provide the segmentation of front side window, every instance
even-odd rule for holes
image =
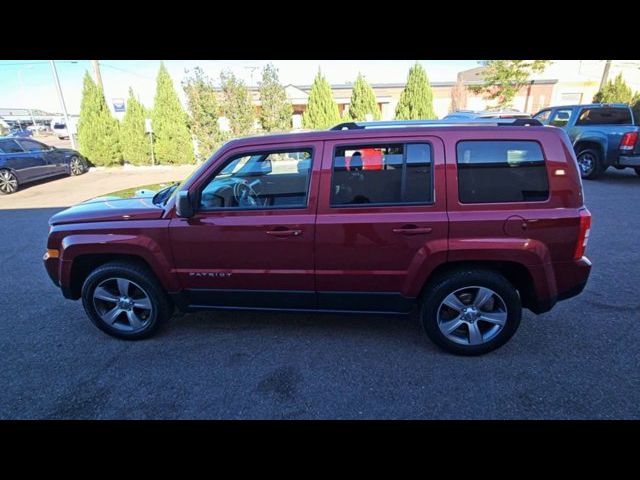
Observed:
[[[431,203],[433,199],[432,164],[431,146],[427,143],[418,143],[414,144],[388,144],[336,147],[334,154],[331,190],[331,206],[343,206],[369,204],[398,204]]]
[[[544,110],[535,115],[533,118],[539,120],[541,123],[546,124],[549,118],[549,116],[551,112],[551,110]]]
[[[4,140],[0,140],[0,151],[4,153],[19,153],[23,152],[23,150],[18,143],[14,140],[6,139],[2,139]]]
[[[233,156],[204,188],[200,195],[200,209],[256,209],[294,207],[306,207],[313,150],[306,148],[283,151],[255,152]]]
[[[30,140],[19,140],[20,145],[21,144],[25,151],[33,152],[38,151],[43,151],[48,150],[48,147],[38,142]]]
[[[559,127],[563,127],[567,125],[570,119],[572,113],[572,109],[560,109],[555,111],[553,115],[549,124],[553,126]]]
[[[546,200],[549,195],[548,178],[543,154],[539,144],[534,141],[460,141],[457,146],[457,159],[459,199],[461,203],[529,202]]]

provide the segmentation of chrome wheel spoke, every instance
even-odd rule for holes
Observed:
[[[453,292],[452,294],[448,295],[443,302],[446,306],[456,311],[460,312],[465,306]]]
[[[501,312],[498,311],[494,312],[482,312],[481,316],[477,319],[483,321],[497,325],[504,326],[506,322],[507,318],[506,312]]]
[[[451,334],[453,332],[462,325],[465,323],[458,317],[454,318],[454,319],[444,322],[440,324],[441,331],[447,335]]]
[[[105,322],[111,325],[114,323],[122,312],[122,310],[117,306],[103,314],[102,317]]]
[[[491,299],[493,295],[493,291],[487,288],[479,287],[476,295],[473,302],[473,305],[478,308],[482,307],[486,303]]]
[[[138,317],[133,310],[130,310],[126,312],[127,317],[132,328],[135,329],[140,328],[143,324],[143,320]]]
[[[146,310],[151,310],[151,303],[149,298],[147,297],[142,297],[144,298],[137,299],[133,299],[133,307],[138,308]]]
[[[472,345],[477,345],[483,343],[483,337],[481,332],[476,321],[468,324],[469,334],[469,343]]]
[[[117,281],[118,288],[119,292],[122,296],[128,296],[128,292],[130,284],[130,281],[122,278],[118,278]]]
[[[100,286],[95,289],[94,294],[94,298],[113,303],[117,303],[119,299],[118,297],[114,295],[107,291],[104,287]]]

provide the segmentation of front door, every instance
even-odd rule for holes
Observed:
[[[56,174],[57,166],[47,161],[46,154],[49,149],[49,147],[39,142],[29,139],[16,139],[26,153],[26,156],[29,157],[34,166],[32,172],[32,179],[43,178]]]
[[[237,148],[224,155],[189,191],[197,208],[192,218],[173,218],[169,224],[176,271],[192,305],[227,307],[282,308],[316,308],[314,277],[314,241],[318,174],[322,152],[322,142],[302,142],[273,146]]]
[[[323,159],[320,196],[316,229],[316,281],[320,308],[346,310],[377,311],[405,311],[410,309],[421,288],[420,282],[430,265],[446,259],[448,226],[445,195],[444,148],[441,140],[433,136],[384,137],[372,134],[371,138],[343,141],[326,142]]]

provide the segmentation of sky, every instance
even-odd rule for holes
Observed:
[[[174,81],[174,85],[184,104],[184,94],[180,86],[186,71],[199,65],[207,75],[217,81],[222,70],[230,70],[249,84],[257,85],[261,75],[261,69],[268,63],[273,63],[278,68],[281,84],[310,85],[319,68],[332,84],[353,82],[360,71],[370,83],[388,83],[405,82],[412,60],[269,60],[164,60],[165,64]],[[62,112],[49,60],[1,60],[0,65],[0,108],[30,108],[53,112]],[[127,99],[129,86],[147,107],[152,107],[155,90],[155,80],[160,64],[160,60],[100,60],[101,72],[107,101],[111,104],[114,99],[120,98]],[[86,70],[93,76],[91,60],[56,60],[56,66],[68,112],[73,115],[79,113],[83,76]],[[457,72],[480,66],[477,60],[420,60],[431,81],[456,81]]]

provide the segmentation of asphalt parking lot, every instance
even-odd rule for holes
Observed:
[[[612,171],[596,182],[585,182],[586,202],[594,217],[587,253],[594,265],[589,283],[581,296],[559,303],[553,311],[536,317],[527,311],[518,332],[506,346],[481,358],[460,358],[441,352],[427,340],[415,319],[379,317],[297,314],[209,313],[179,315],[153,339],[131,343],[110,338],[96,329],[85,316],[80,302],[66,301],[47,276],[41,262],[47,231],[47,219],[61,207],[11,207],[5,197],[0,207],[0,244],[4,253],[0,289],[0,346],[3,367],[0,373],[0,419],[118,418],[163,419],[333,419],[585,419],[640,418],[640,248],[640,178],[631,171]],[[72,181],[93,180],[92,173]],[[29,188],[45,190],[46,183]]]

